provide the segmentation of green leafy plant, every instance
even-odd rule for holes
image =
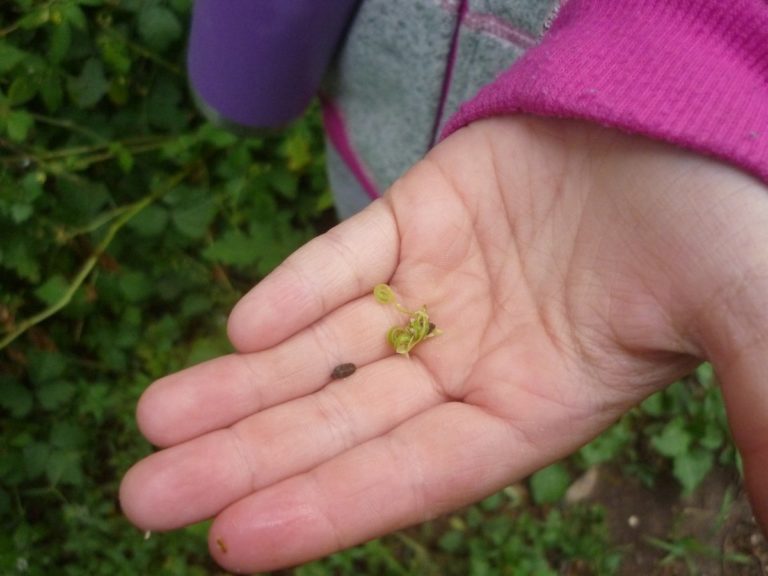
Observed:
[[[641,406],[625,415],[619,422],[579,452],[579,460],[585,467],[613,461],[618,462],[647,483],[652,485],[656,476],[666,470],[670,470],[686,495],[691,494],[700,484],[716,464],[738,468],[741,464],[731,439],[721,393],[710,364],[703,364],[693,375],[648,398]]]
[[[205,121],[192,104],[184,71],[184,40],[191,4],[190,0],[12,0],[0,13],[0,407],[0,574],[217,574],[208,557],[204,526],[145,539],[121,515],[116,499],[118,481],[130,464],[151,450],[136,431],[132,413],[141,391],[156,377],[229,350],[224,331],[225,317],[238,295],[287,255],[334,220],[324,172],[319,116],[315,110],[280,134],[241,139]]]
[[[752,558],[740,552],[725,551],[719,546],[715,546],[704,539],[696,536],[677,533],[674,529],[672,536],[667,539],[648,537],[647,542],[665,553],[660,562],[661,566],[674,564],[684,566],[689,576],[698,576],[702,571],[699,564],[701,560],[715,559],[722,565],[728,564],[755,565]],[[718,517],[705,536],[706,540],[711,540],[723,526],[733,503],[733,494],[731,490],[727,490],[724,495]]]

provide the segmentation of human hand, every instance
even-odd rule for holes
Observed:
[[[214,516],[208,545],[219,564],[234,571],[263,571],[304,562],[473,502],[576,450],[647,396],[709,358],[719,375],[757,516],[768,525],[768,388],[761,380],[768,367],[768,191],[756,180],[724,165],[670,147],[588,124],[506,117],[479,122],[450,136],[393,186],[385,198],[299,250],[243,298],[230,316],[229,336],[238,352],[158,380],[140,399],[137,418],[143,434],[163,450],[139,462],[126,475],[120,492],[124,512],[139,528],[165,531]],[[403,322],[402,314],[375,301],[370,290],[382,281],[390,284],[408,308],[426,307],[443,334],[416,346],[409,359],[393,354],[384,337],[390,326]],[[334,365],[355,362],[359,370],[346,380],[329,380]]]

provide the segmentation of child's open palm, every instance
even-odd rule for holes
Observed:
[[[126,476],[120,494],[126,514],[142,529],[167,530],[214,516],[210,549],[222,566],[241,571],[267,570],[304,562],[475,501],[579,448],[647,396],[709,358],[722,380],[735,438],[740,447],[758,518],[768,519],[768,386],[762,379],[768,371],[768,191],[755,180],[731,168],[670,147],[586,124],[515,118],[484,120],[449,137],[394,185],[384,198],[301,249],[244,297],[232,313],[228,331],[238,353],[201,364],[155,383],[139,402],[138,419],[143,433],[162,450],[137,464]],[[442,334],[416,345],[408,358],[394,354],[385,337],[389,328],[408,320],[393,307],[376,303],[371,289],[388,282],[410,310],[424,305]],[[333,367],[350,361],[359,367],[348,379],[330,380]]]

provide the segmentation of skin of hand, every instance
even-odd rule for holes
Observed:
[[[372,206],[304,246],[242,298],[232,313],[227,330],[237,352],[166,377],[151,385],[139,401],[137,416],[141,432],[161,449],[132,467],[121,485],[121,503],[128,518],[143,530],[169,530],[211,517],[210,551],[220,565],[233,571],[264,571],[302,563],[471,503],[578,449],[649,395],[683,375],[705,359],[712,362],[722,384],[734,437],[744,459],[745,480],[758,521],[768,526],[768,274],[768,189],[756,179],[729,166],[670,146],[585,123],[516,117],[479,121],[445,139]],[[417,346],[408,359],[394,354],[384,338],[389,327],[404,321],[400,313],[373,300],[372,286],[387,281],[409,309],[424,305],[443,334]],[[342,381],[329,379],[334,365],[354,361],[358,372]]]

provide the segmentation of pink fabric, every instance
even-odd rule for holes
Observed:
[[[322,107],[322,114],[325,131],[328,139],[370,199],[375,200],[381,196],[362,161],[349,140],[348,133],[341,112],[333,102],[321,94],[320,99]]]
[[[568,0],[540,44],[528,51],[519,61],[459,110],[446,127],[444,136],[479,118],[515,113],[584,119],[662,140],[723,159],[749,171],[768,183],[768,0]]]

